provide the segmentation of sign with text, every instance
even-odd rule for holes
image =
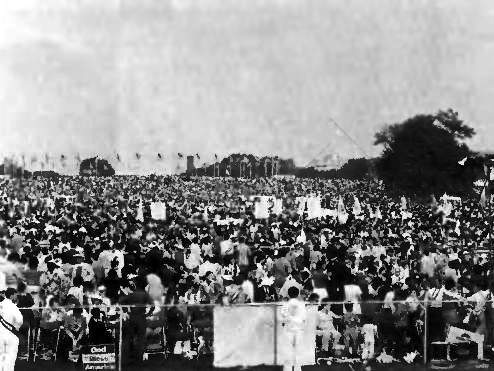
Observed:
[[[85,347],[82,359],[85,371],[94,370],[116,370],[116,366],[115,345],[111,344],[107,345],[97,345],[89,346]]]

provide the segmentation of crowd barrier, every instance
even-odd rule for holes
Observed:
[[[494,302],[484,304],[452,301],[443,302],[440,306],[420,301],[409,301],[380,302],[342,303],[306,303],[306,320],[294,346],[289,339],[283,303],[230,305],[188,305],[124,306],[32,308],[22,309],[25,320],[21,330],[17,364],[30,363],[43,368],[51,367],[51,363],[66,365],[71,363],[85,370],[126,370],[143,362],[148,368],[159,367],[170,362],[190,362],[196,370],[203,366],[228,367],[266,365],[284,365],[294,362],[302,365],[376,362],[421,364],[438,361],[481,360],[489,357],[493,344]]]

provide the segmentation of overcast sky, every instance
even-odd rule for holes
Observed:
[[[373,145],[373,135],[382,125],[398,122],[418,113],[432,113],[440,109],[454,108],[467,123],[476,129],[478,136],[468,144],[479,150],[494,150],[494,2],[490,0],[358,0],[72,0],[4,0],[0,17],[0,152],[35,155],[49,152],[52,157],[99,154],[109,158],[118,152],[128,167],[136,152],[143,153],[142,167],[152,168],[158,151],[164,155],[163,169],[175,170],[178,152],[202,155],[200,162],[235,152],[292,157],[302,166],[319,153],[337,153],[344,157],[363,155],[361,151],[330,123],[330,117],[339,123],[361,146],[364,152],[372,157],[381,150]]]

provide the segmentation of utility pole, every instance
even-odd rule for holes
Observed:
[[[491,180],[492,162],[493,161],[489,160],[486,165],[487,171],[486,178],[487,176],[487,188],[486,193],[488,196],[488,204],[489,226],[489,233],[488,238],[489,246],[490,262],[490,266],[489,273],[490,277],[488,277],[490,285],[490,289],[492,293],[493,284],[494,284],[492,277],[494,270],[494,255],[492,239],[492,226],[493,222],[492,209],[492,198],[490,192]]]

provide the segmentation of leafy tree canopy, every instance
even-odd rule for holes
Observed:
[[[378,174],[392,190],[406,194],[415,195],[440,194],[446,192],[453,194],[465,194],[471,191],[472,179],[457,162],[472,153],[463,140],[472,137],[475,133],[474,129],[468,126],[459,118],[458,113],[450,109],[446,111],[440,111],[433,115],[418,115],[408,119],[401,123],[390,125],[375,134],[375,145],[382,145],[384,149],[376,164]]]

